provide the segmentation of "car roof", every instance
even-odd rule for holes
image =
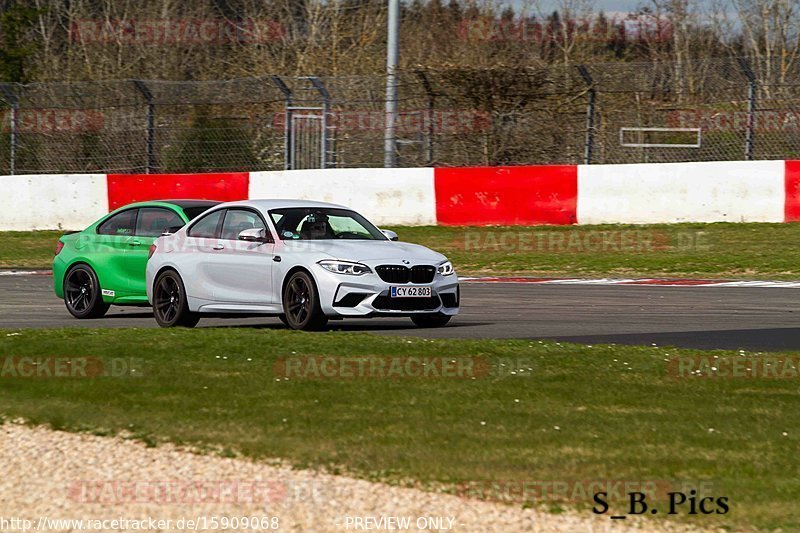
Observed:
[[[221,201],[209,200],[185,199],[176,199],[172,200],[160,200],[160,202],[173,204],[178,206],[182,208],[203,207],[212,207],[222,203]]]
[[[264,211],[275,209],[288,208],[309,208],[317,207],[326,208],[349,209],[348,207],[342,205],[316,201],[293,199],[254,199],[234,202],[230,202],[223,204],[226,206],[246,206],[255,207]]]
[[[122,206],[118,209],[138,207],[157,206],[165,204],[168,204],[180,207],[182,209],[196,207],[204,207],[209,208],[217,205],[223,202],[210,200],[184,199],[164,199],[162,200],[156,200],[136,202]]]

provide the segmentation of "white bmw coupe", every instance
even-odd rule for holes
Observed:
[[[323,328],[329,320],[348,317],[407,316],[419,327],[444,326],[459,310],[459,283],[453,267],[446,257],[423,246],[399,242],[394,232],[380,230],[361,215],[343,206],[318,202],[287,200],[252,200],[219,204],[176,232],[159,237],[151,248],[146,271],[147,296],[154,309],[154,316],[160,327],[195,326],[202,315],[276,315],[292,329],[311,330]]]

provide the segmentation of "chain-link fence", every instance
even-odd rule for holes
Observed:
[[[396,148],[400,167],[573,163],[617,163],[800,158],[800,66],[779,63],[754,64],[740,58],[686,63],[616,63],[540,68],[456,68],[400,72]],[[273,77],[187,82],[126,80],[105,82],[0,85],[0,174],[90,172],[187,172],[335,167],[374,167],[383,165],[385,117],[385,77]]]

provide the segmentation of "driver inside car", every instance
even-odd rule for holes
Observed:
[[[300,233],[302,239],[312,240],[321,239],[332,239],[336,237],[329,223],[329,220],[327,215],[319,213],[313,213],[308,215],[308,216],[301,226]]]

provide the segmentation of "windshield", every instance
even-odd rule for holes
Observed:
[[[270,210],[270,215],[276,227],[279,237],[283,240],[318,240],[341,239],[374,240],[387,240],[385,236],[372,224],[356,212],[344,209],[312,207],[314,208],[289,208]]]

